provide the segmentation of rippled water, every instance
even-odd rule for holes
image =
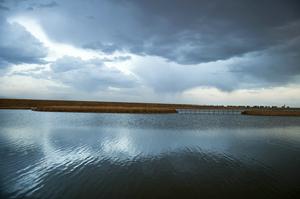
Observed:
[[[189,115],[171,114],[163,115],[121,114],[56,113],[47,113],[11,110],[0,110],[0,198],[125,198],[298,198],[300,193],[300,118],[292,117],[263,117],[232,115]]]

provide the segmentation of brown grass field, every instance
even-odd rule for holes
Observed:
[[[176,109],[160,107],[161,108],[153,107],[149,108],[145,107],[131,107],[111,106],[102,106],[98,107],[88,106],[45,106],[41,107],[35,107],[30,110],[37,111],[60,112],[83,112],[104,113],[153,113],[177,113]]]
[[[87,112],[110,113],[176,113],[176,109],[187,109],[200,108],[205,106],[182,104],[171,104],[149,103],[140,103],[118,102],[108,102],[86,101],[78,101],[56,100],[42,100],[20,99],[0,99],[0,109],[26,109],[36,111],[42,111],[65,112]]]
[[[108,102],[86,101],[79,101],[57,100],[44,100],[22,99],[0,99],[0,109],[26,109],[36,111],[63,112],[83,112],[106,113],[176,113],[176,109],[205,109],[240,110],[244,110],[241,114],[248,115],[275,116],[300,116],[300,109],[298,108],[290,109],[292,108],[261,108],[257,108],[242,106],[214,106],[204,105],[182,104],[173,104],[151,103],[143,103],[121,102]]]
[[[246,110],[242,112],[242,114],[247,115],[264,116],[300,116],[300,110],[287,110],[281,109],[273,110],[260,110],[255,109],[251,110]]]

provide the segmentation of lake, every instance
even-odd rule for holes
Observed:
[[[0,198],[108,198],[297,198],[300,194],[300,117],[273,117],[234,115],[137,114],[57,113],[35,112],[24,110],[0,110]]]

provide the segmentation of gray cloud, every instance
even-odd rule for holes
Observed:
[[[118,70],[114,68],[110,68],[104,65],[103,61],[100,59],[84,60],[74,57],[66,56],[57,60],[51,64],[51,68],[53,72],[51,75],[52,78],[74,88],[86,91],[94,91],[104,89],[111,87],[124,88],[128,88],[132,87],[136,85],[136,79],[131,75],[127,75]]]
[[[102,61],[105,62],[119,62],[126,61],[131,59],[131,56],[127,55],[128,56],[116,56],[112,58],[103,58]]]
[[[5,6],[0,4],[0,10],[7,11],[11,10],[9,8]],[[0,3],[1,3],[1,2],[0,1]]]
[[[300,37],[290,41],[290,42],[280,45],[274,47],[263,51],[252,53],[247,56],[243,59],[241,59],[234,64],[230,66],[232,72],[241,77],[245,77],[249,76],[256,79],[256,81],[262,82],[266,85],[272,86],[287,83],[292,80],[296,80],[300,73]]]
[[[59,5],[56,1],[50,0],[1,0],[0,3],[0,11],[2,8],[2,10],[14,12],[18,12],[26,10],[28,11],[39,10],[44,10],[49,8],[53,8],[59,6]]]
[[[34,37],[21,26],[17,24],[10,24],[6,22],[6,20],[0,17],[0,66],[4,67],[10,64],[33,63],[44,63],[43,59],[47,54],[47,49]]]
[[[59,5],[56,1],[52,1],[50,2],[38,4],[38,7],[45,8],[50,8],[55,7]]]
[[[41,20],[48,32],[52,37],[62,41],[67,41],[87,48],[103,50],[110,53],[120,49],[127,50],[139,54],[157,55],[182,64],[194,64],[225,59],[251,52],[262,50],[289,40],[292,36],[288,30],[283,30],[280,34],[276,33],[276,28],[285,26],[292,22],[300,19],[300,2],[293,0],[282,1],[278,0],[253,1],[247,0],[236,1],[230,0],[199,1],[195,0],[184,1],[178,0],[153,1],[143,0],[124,1],[120,0],[109,1],[105,0],[99,1],[67,1],[62,2],[60,8],[55,9],[55,13],[47,13],[51,16],[57,15],[64,17],[59,21],[52,22],[50,17],[46,14],[45,18]],[[86,19],[87,13],[92,14],[94,20]],[[63,29],[65,31],[56,31],[55,26]],[[295,34],[299,35],[299,28]]]
[[[299,83],[300,71],[300,36],[286,43],[272,47],[267,49],[246,54],[240,57],[235,58],[223,61],[205,63],[198,65],[194,65],[184,66],[179,64],[159,62],[148,62],[142,63],[135,68],[134,72],[139,75],[144,82],[143,83],[161,93],[175,92],[179,93],[185,90],[196,87],[215,87],[224,91],[232,91],[238,89],[264,88],[284,85],[290,83]]]
[[[230,72],[224,63],[213,63],[197,65],[189,66],[185,66],[174,63],[163,62],[162,60],[158,60],[154,62],[148,60],[137,65],[133,70],[141,79],[143,84],[153,89],[157,92],[162,93],[180,93],[185,90],[200,86],[207,87],[216,87],[226,91],[230,91],[239,87],[238,81],[238,77],[234,74]]]
[[[10,67],[10,63],[6,61],[1,58],[0,59],[0,70],[8,67],[9,65]],[[1,75],[1,70],[0,72],[0,77]]]
[[[96,50],[100,50],[105,53],[110,54],[111,54],[119,50],[123,50],[120,47],[115,44],[104,44],[98,41],[94,42],[92,42],[88,44],[83,45],[82,47],[84,48]]]
[[[33,11],[26,11],[27,6],[40,5],[49,5],[50,1],[41,1],[29,0],[18,4],[17,8],[11,8],[10,14],[21,13],[38,19],[43,28],[50,38],[58,42],[69,43],[76,46],[100,51],[109,54],[119,51],[129,52],[143,56],[147,59],[148,55],[157,56],[167,60],[164,64],[153,62],[136,66],[134,71],[142,80],[144,84],[160,92],[179,92],[197,86],[211,86],[228,91],[241,88],[281,85],[294,81],[300,74],[300,52],[299,48],[300,26],[300,2],[296,0],[202,0],[163,0],[104,0],[94,1],[64,0],[59,2],[59,6],[51,6],[51,9],[43,9],[35,7]],[[106,87],[111,84],[122,85],[113,81],[113,77],[122,80],[118,71],[106,79],[99,75],[95,78],[93,73],[100,74],[99,70],[105,69],[100,62],[109,60],[102,60],[97,63],[100,67],[95,71],[95,67],[89,67],[96,64],[76,59],[70,60],[64,59],[52,64],[52,69],[62,82],[76,85],[80,87],[73,78],[90,88],[100,82]],[[66,71],[72,74],[67,76]],[[111,74],[111,71],[102,73]],[[81,64],[85,69],[80,68]]]

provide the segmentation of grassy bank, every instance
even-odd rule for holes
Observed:
[[[86,101],[79,101],[57,100],[43,100],[21,99],[0,99],[0,109],[26,109],[36,111],[66,112],[84,112],[107,113],[176,113],[176,109],[199,109],[222,110],[244,110],[241,114],[250,115],[279,116],[300,116],[300,109],[298,108],[290,109],[292,108],[267,108],[244,106],[217,106],[203,105],[181,104],[173,104],[151,103],[143,103],[121,102],[108,102]]]
[[[105,113],[148,113],[146,114],[155,113],[176,113],[176,109],[169,108],[165,108],[161,107],[159,108],[151,107],[153,108],[137,107],[127,107],[109,106],[103,107],[83,106],[45,106],[41,107],[35,107],[30,110],[37,111],[58,112],[84,112]]]
[[[80,101],[58,100],[42,100],[22,99],[0,99],[0,108],[19,109],[30,109],[33,107],[39,107],[62,106],[83,107],[127,107],[125,108],[132,107],[153,108],[187,108],[198,108],[205,107],[205,106],[186,104],[174,104],[152,103],[143,103],[121,102],[109,102],[87,101]]]
[[[139,103],[117,102],[108,102],[86,101],[78,101],[56,100],[42,100],[20,99],[0,99],[0,109],[26,109],[36,111],[66,112],[84,112],[107,113],[176,113],[176,109],[187,109],[200,108],[202,107],[197,105],[179,104],[171,104],[149,103]]]
[[[285,109],[279,110],[280,109],[274,110],[271,109],[267,110],[246,110],[241,113],[245,115],[263,116],[300,116],[300,110],[283,110]]]

